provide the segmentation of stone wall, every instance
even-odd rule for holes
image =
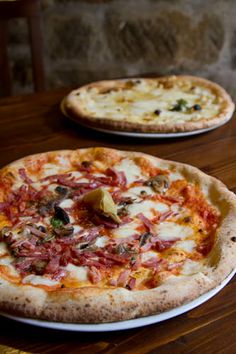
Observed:
[[[41,0],[42,18],[42,25],[44,40],[44,54],[47,84],[48,88],[67,86],[76,86],[94,80],[151,73],[163,74],[178,73],[194,74],[209,78],[220,83],[236,98],[236,31],[236,0],[84,0]],[[14,93],[32,91],[32,75],[30,67],[30,56],[27,39],[27,28],[24,19],[14,20],[10,23],[10,43],[9,52],[14,80]]]

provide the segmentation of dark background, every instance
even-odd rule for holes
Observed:
[[[94,80],[151,73],[163,74],[176,73],[189,73],[209,78],[223,85],[235,98],[236,90],[234,83],[236,76],[236,0],[230,0],[120,0],[41,0],[42,26],[44,41],[44,59],[47,88],[70,86],[76,86]],[[32,91],[32,78],[26,21],[22,19],[10,20],[10,41],[9,52],[14,81],[14,93],[23,93]]]

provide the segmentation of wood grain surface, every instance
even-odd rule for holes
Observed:
[[[93,146],[104,146],[127,150],[141,151],[165,158],[191,164],[220,179],[232,190],[236,193],[236,121],[234,117],[228,124],[211,132],[192,137],[160,140],[156,139],[143,139],[119,137],[100,133],[81,127],[70,121],[61,114],[59,108],[60,99],[70,90],[57,90],[57,91],[26,96],[19,96],[0,100],[0,166],[29,154],[52,150]],[[106,354],[183,353],[236,353],[236,279],[234,278],[220,293],[204,304],[187,313],[172,319],[156,324],[137,329],[114,332],[92,333],[82,333],[64,332],[25,325],[0,317],[0,353],[102,353]]]

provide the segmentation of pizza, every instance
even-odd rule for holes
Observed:
[[[76,121],[91,127],[102,128],[113,130],[134,132],[155,133],[183,132],[197,130],[221,125],[228,121],[232,116],[234,109],[234,104],[229,96],[224,89],[215,83],[205,79],[191,76],[168,76],[157,78],[141,78],[101,81],[92,83],[81,87],[73,91],[63,99],[61,106],[62,112]]]
[[[0,311],[28,317],[53,321],[80,323],[97,323],[118,321],[155,314],[174,308],[190,301],[218,285],[236,268],[236,196],[219,181],[188,165],[164,160],[146,154],[98,147],[94,148],[48,152],[25,157],[6,166],[0,172]]]

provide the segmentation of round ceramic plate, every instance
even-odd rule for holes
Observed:
[[[232,278],[236,271],[235,269],[220,285],[210,291],[206,293],[194,300],[188,303],[166,312],[155,315],[140,318],[124,321],[108,323],[96,324],[80,324],[68,323],[52,322],[14,316],[3,313],[1,315],[8,318],[24,323],[36,326],[53,329],[70,331],[93,332],[113,331],[130,329],[144,326],[160,322],[174,317],[182,314],[200,305],[208,300],[220,291]]]
[[[191,131],[187,132],[169,133],[149,133],[129,132],[123,131],[113,130],[91,126],[78,122],[74,119],[72,120],[88,128],[90,128],[97,131],[114,135],[130,137],[141,138],[149,138],[147,139],[154,138],[171,138],[186,137],[196,135],[210,131],[215,129],[225,124],[226,122],[219,124],[219,125],[208,128]]]

